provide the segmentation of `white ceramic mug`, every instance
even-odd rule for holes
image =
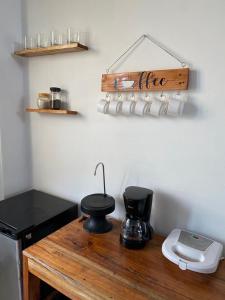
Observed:
[[[122,103],[121,101],[113,100],[111,101],[110,101],[108,109],[109,114],[111,114],[115,115],[119,113],[120,113],[121,109]]]
[[[110,102],[104,99],[102,99],[102,101],[101,99],[97,105],[97,111],[101,113],[105,113],[104,114],[108,113],[109,103]]]
[[[148,102],[144,100],[138,100],[135,105],[134,112],[137,115],[141,116],[145,115],[148,111],[149,107],[149,102]]]
[[[174,94],[173,94],[172,98],[178,100],[182,102],[187,102],[188,100],[188,92],[184,91],[180,92],[180,91],[178,92]]]
[[[163,110],[164,104],[163,102],[157,99],[153,99],[150,106],[149,114],[153,116],[158,117],[160,116]]]
[[[174,99],[170,99],[167,105],[167,115],[174,117],[177,117],[179,114],[180,116],[181,110],[183,110],[183,105],[181,105],[182,102],[178,100]]]
[[[122,113],[125,115],[131,115],[134,111],[135,105],[135,101],[131,100],[124,100],[122,103]]]

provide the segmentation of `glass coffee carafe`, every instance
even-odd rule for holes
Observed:
[[[120,240],[123,245],[129,248],[140,248],[144,247],[147,241],[151,239],[153,230],[149,222],[150,215],[151,211],[153,191],[145,188],[135,187],[127,187],[123,195],[124,197],[124,201],[126,212],[126,219],[122,222]]]

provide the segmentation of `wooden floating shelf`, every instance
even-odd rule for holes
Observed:
[[[29,112],[45,113],[52,114],[58,114],[71,115],[75,115],[79,113],[77,111],[65,110],[60,109],[60,110],[49,109],[45,109],[31,108],[26,108],[26,111]]]
[[[21,50],[17,51],[13,54],[20,56],[25,57],[30,57],[46,55],[51,55],[55,54],[64,53],[77,52],[84,51],[88,50],[88,47],[79,43],[72,43],[70,44],[61,45],[55,46],[51,46],[44,48],[22,49],[24,50]]]

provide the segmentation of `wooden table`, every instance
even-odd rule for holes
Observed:
[[[119,240],[120,222],[113,220],[114,226],[112,231],[108,233],[99,235],[86,233],[83,229],[82,219],[74,221],[23,251],[24,279],[24,300],[33,299],[39,299],[39,279],[44,281],[71,299],[87,299],[91,300],[108,299],[140,300],[147,299],[153,299],[157,300],[168,299],[181,299],[214,300],[225,299],[225,263],[221,262],[218,270],[216,273],[209,275],[198,274],[190,271],[182,271],[175,265],[164,258],[161,252],[162,237],[156,235],[143,250],[129,250],[120,245]]]

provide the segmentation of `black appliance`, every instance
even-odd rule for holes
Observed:
[[[112,224],[106,219],[106,215],[114,211],[115,207],[115,202],[114,198],[106,194],[105,179],[105,171],[104,164],[101,162],[96,165],[96,166],[94,174],[95,176],[98,166],[100,165],[102,166],[103,174],[103,183],[104,193],[91,194],[82,199],[81,204],[81,211],[89,215],[89,218],[87,218],[83,225],[84,229],[88,231],[88,232],[97,233],[105,233],[111,230],[112,228]]]
[[[77,217],[77,205],[69,201],[35,190],[31,190],[22,194],[0,201],[0,300],[22,300],[22,250],[73,220]]]
[[[152,204],[153,191],[148,189],[134,186],[126,187],[124,194],[123,193],[125,207],[126,211],[126,217],[122,224],[121,231],[120,240],[123,245],[128,248],[133,248],[135,249],[144,247],[147,241],[151,239],[152,237],[153,230],[150,224],[150,216]]]

